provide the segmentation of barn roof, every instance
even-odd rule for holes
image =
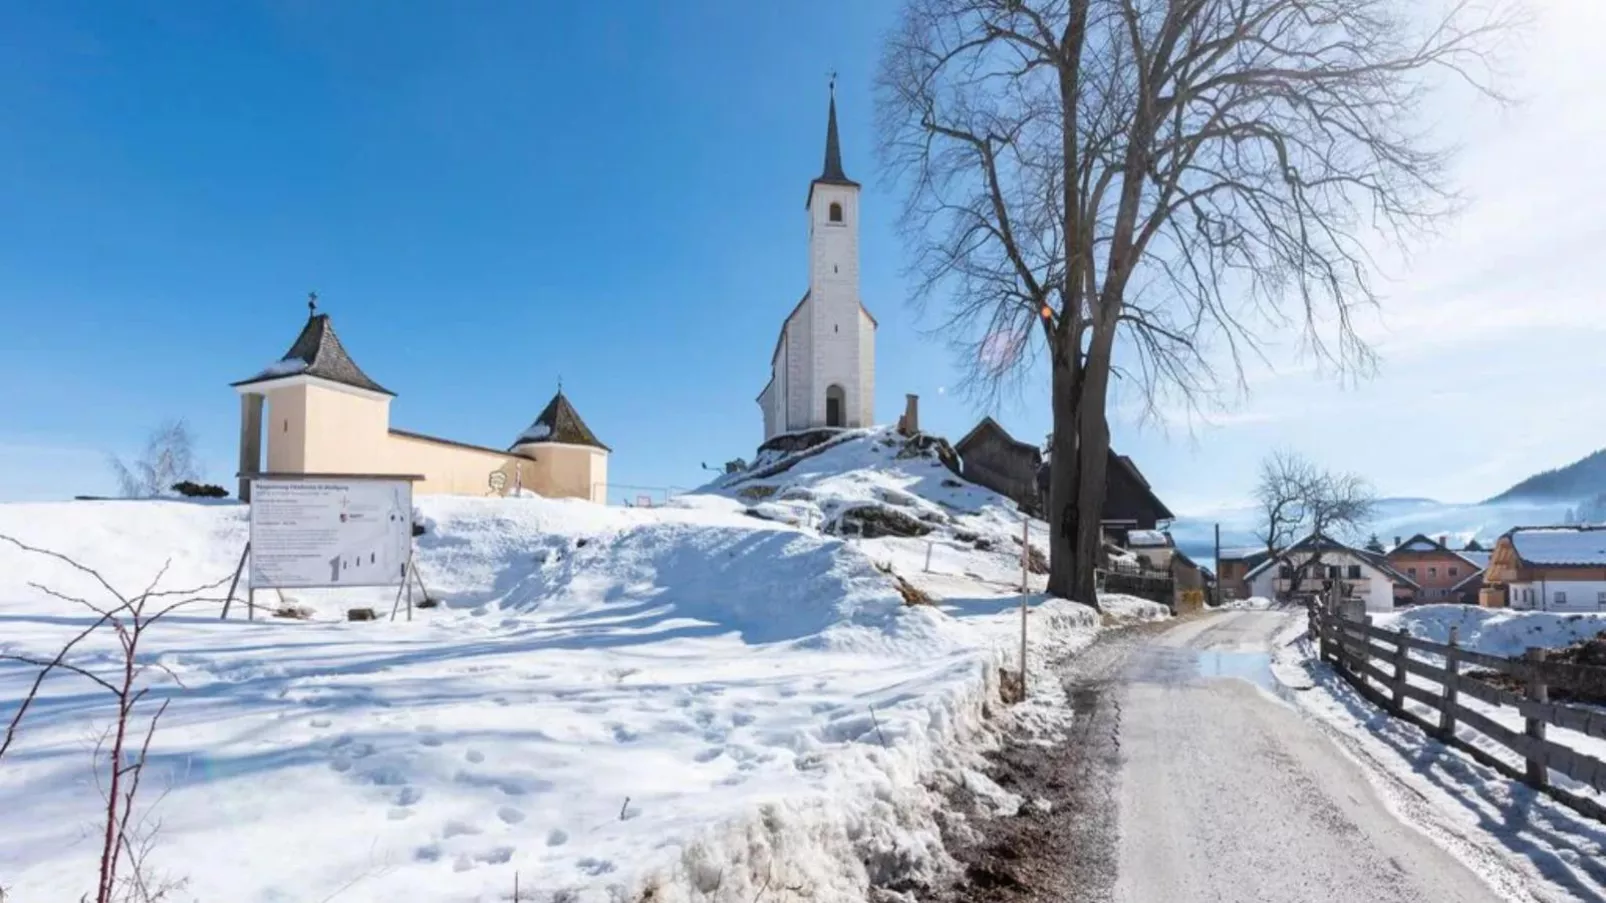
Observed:
[[[1523,564],[1546,566],[1606,566],[1606,527],[1569,526],[1565,527],[1521,527],[1512,529],[1506,535]]]

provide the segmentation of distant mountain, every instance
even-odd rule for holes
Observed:
[[[1564,467],[1541,472],[1519,482],[1500,494],[1487,500],[1492,503],[1516,500],[1579,501],[1592,499],[1606,492],[1606,449],[1602,449]]]

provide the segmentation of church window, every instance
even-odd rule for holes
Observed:
[[[828,214],[830,222],[837,223],[843,222],[843,213],[841,204],[833,201],[829,206],[829,210]]]

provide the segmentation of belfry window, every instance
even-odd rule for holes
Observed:
[[[843,222],[843,213],[841,204],[837,202],[833,202],[829,205],[828,216],[830,222],[837,223]]]

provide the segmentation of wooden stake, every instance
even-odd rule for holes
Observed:
[[[245,566],[251,543],[246,542],[227,594],[220,619],[227,619],[232,600]]]
[[[1028,579],[1030,515],[1023,517],[1021,608],[1020,681],[1022,700],[1027,696],[1027,656],[1028,634],[1028,602],[1029,588]]]

